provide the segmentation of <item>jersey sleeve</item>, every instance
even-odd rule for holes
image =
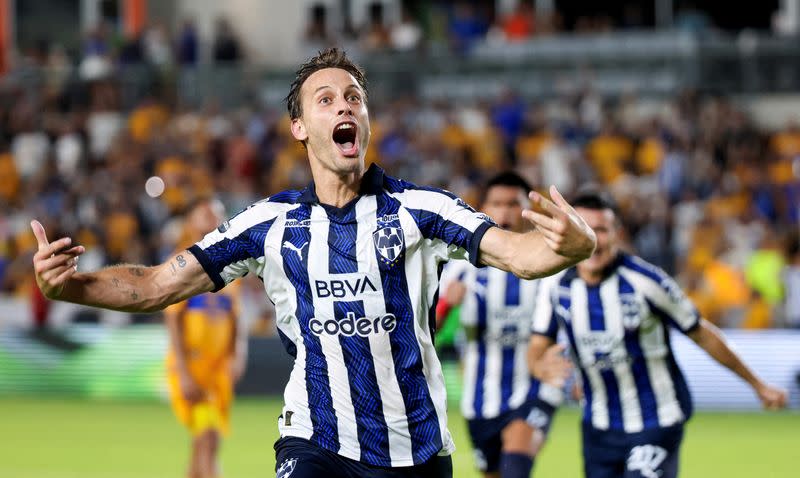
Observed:
[[[270,203],[263,201],[251,206],[223,223],[215,230],[209,233],[200,241],[188,249],[198,260],[205,271],[215,284],[215,292],[221,289],[234,280],[252,272],[263,278],[265,261],[265,238],[277,214],[270,210]]]
[[[638,258],[632,257],[627,260],[625,265],[627,270],[623,272],[632,283],[635,289],[642,292],[652,312],[663,321],[684,333],[690,333],[700,325],[700,314],[694,305],[674,279],[661,269]]]
[[[540,280],[535,305],[531,331],[533,334],[542,335],[556,341],[558,333],[558,323],[554,303],[554,293],[558,285],[558,281],[556,277],[551,276]]]
[[[479,248],[481,239],[488,229],[496,225],[487,215],[478,212],[461,199],[449,192],[433,188],[422,188],[406,191],[405,205],[412,216],[424,238],[440,241],[447,245],[447,259],[466,259],[475,266],[479,266]]]

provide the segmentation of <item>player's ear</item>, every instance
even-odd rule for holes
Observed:
[[[291,126],[291,130],[293,137],[297,140],[302,142],[308,139],[308,135],[305,126],[303,122],[300,118],[292,119]]]

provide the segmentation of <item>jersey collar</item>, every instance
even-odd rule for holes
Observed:
[[[362,177],[359,193],[359,195],[377,195],[383,190],[384,180],[384,170],[376,164],[372,163]],[[318,204],[319,200],[316,193],[313,179],[301,192],[297,202],[305,204]]]

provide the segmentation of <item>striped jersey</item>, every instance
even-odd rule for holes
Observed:
[[[490,419],[519,407],[528,400],[540,398],[555,406],[559,405],[562,398],[560,389],[545,385],[540,387],[540,382],[532,378],[527,365],[527,352],[538,289],[540,281],[520,279],[511,273],[494,268],[478,268],[465,261],[455,261],[448,264],[443,274],[442,283],[443,289],[456,280],[462,282],[467,290],[460,309],[460,321],[465,333],[466,341],[462,352],[463,374],[463,386],[461,412],[466,419]]]
[[[672,278],[660,269],[637,257],[621,253],[607,269],[605,277],[599,285],[591,286],[579,278],[575,267],[564,272],[547,288],[542,290],[534,321],[534,332],[555,339],[558,326],[566,332],[574,362],[581,374],[585,399],[583,421],[596,429],[622,431],[631,433],[683,423],[692,413],[691,397],[684,378],[675,361],[670,344],[669,326],[688,334],[699,326],[700,315]]]
[[[218,288],[252,271],[263,280],[267,296],[275,304],[277,328],[285,348],[294,358],[294,366],[284,393],[285,405],[278,423],[281,435],[300,437],[345,457],[378,466],[397,467],[421,464],[433,456],[451,454],[455,447],[447,429],[446,394],[442,370],[433,345],[434,313],[441,269],[445,261],[456,258],[477,262],[480,240],[493,223],[447,191],[420,187],[385,175],[375,164],[364,173],[359,196],[341,208],[320,204],[313,183],[301,191],[286,191],[256,203],[230,219],[190,249]]]

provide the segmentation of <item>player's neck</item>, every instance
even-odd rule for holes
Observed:
[[[599,284],[604,280],[605,275],[603,270],[595,270],[589,271],[584,269],[578,268],[578,275],[586,284],[590,286],[594,286]]]
[[[336,207],[342,207],[358,196],[363,174],[363,170],[349,172],[343,175],[338,174],[322,167],[312,168],[312,175],[314,180],[315,192],[320,203]]]

